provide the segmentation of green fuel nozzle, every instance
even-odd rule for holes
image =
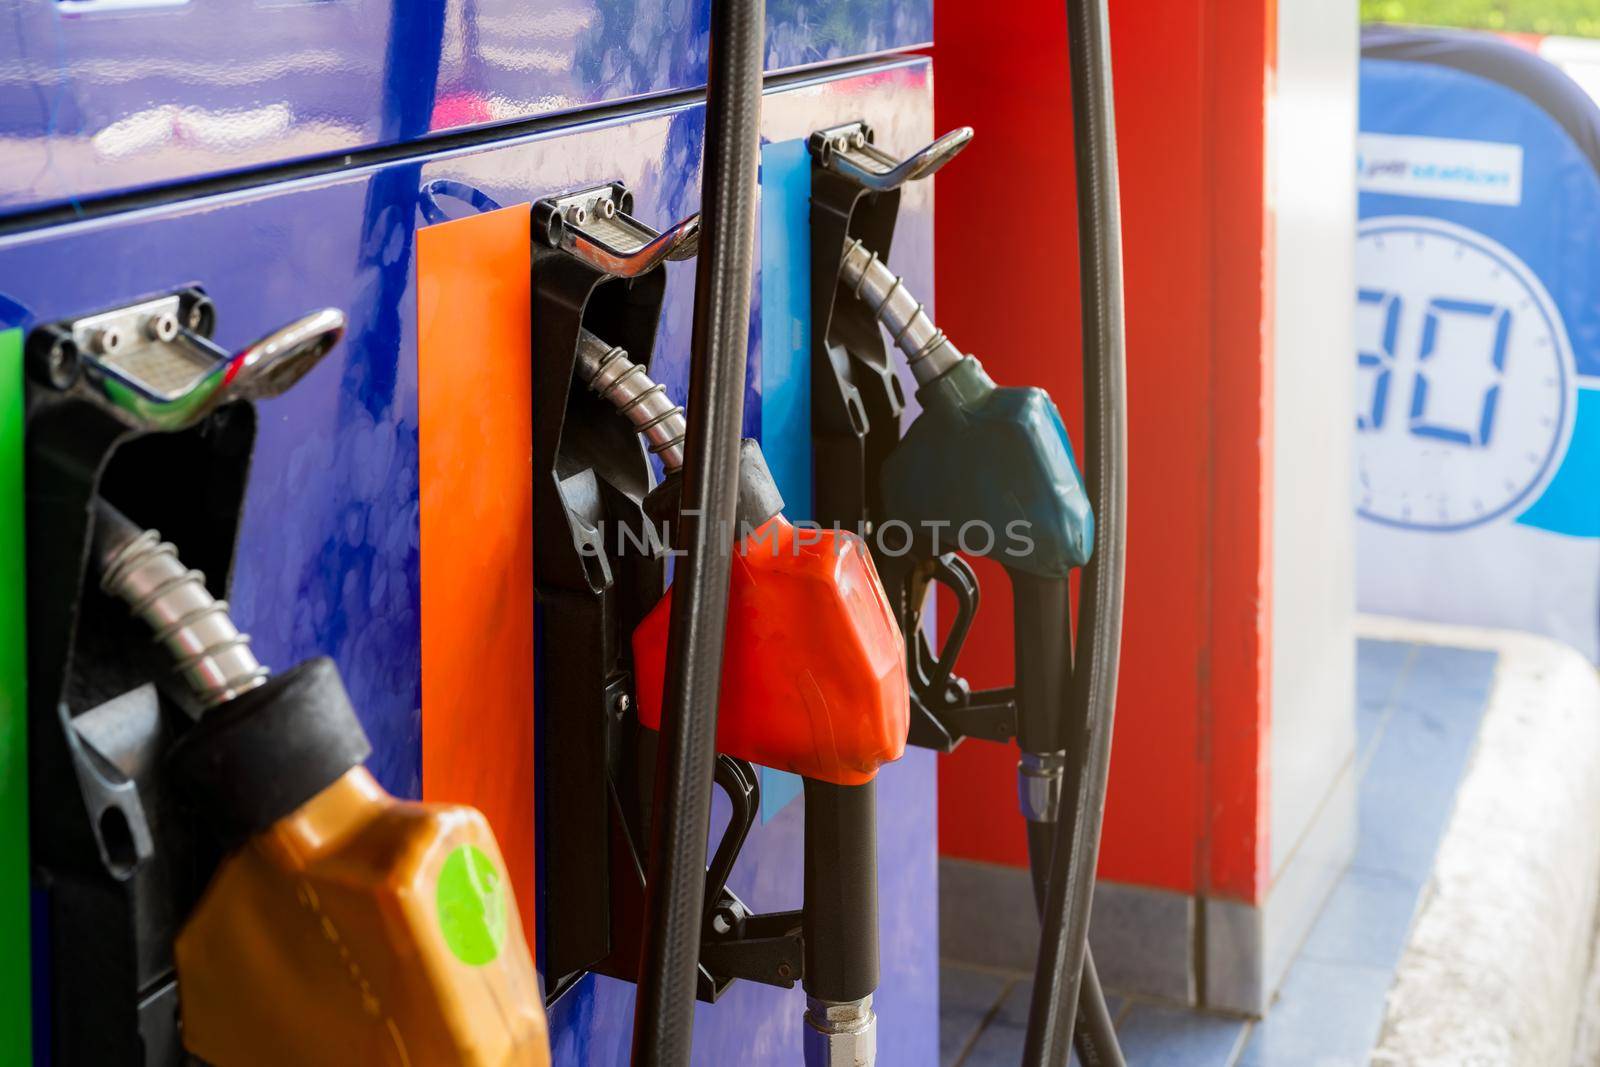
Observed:
[[[876,145],[864,120],[813,132],[811,201],[813,341],[813,427],[817,510],[825,520],[860,524],[875,535],[874,550],[900,616],[912,691],[910,743],[947,752],[968,738],[1019,742],[1019,796],[1042,931],[1023,1062],[1031,1067],[1067,1062],[1075,1043],[1080,1061],[1121,1067],[1123,1060],[1086,941],[1108,767],[1121,630],[1126,486],[1126,382],[1115,127],[1106,0],[1067,0],[1082,293],[1085,440],[1092,466],[1093,509],[1058,411],[1042,389],[1002,388],[946,338],[905,285],[878,259],[892,250],[902,182],[932,173],[972,138],[970,130],[957,131],[900,162]],[[1016,656],[1014,686],[975,692],[953,672],[980,602],[977,576],[962,554],[991,558],[1006,570],[1013,595]],[[882,336],[886,331],[908,359],[922,411],[900,436],[905,397]],[[956,610],[937,649],[921,614],[933,582],[953,593]],[[1081,641],[1073,643],[1071,570],[1082,566]],[[1092,561],[1098,512],[1101,543]]]

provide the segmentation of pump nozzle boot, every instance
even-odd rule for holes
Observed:
[[[1067,434],[1052,398],[1041,388],[998,387],[973,356],[963,355],[927,315],[922,304],[876,255],[858,240],[843,250],[840,281],[871,309],[903,351],[918,383],[917,398],[923,409],[881,466],[884,518],[904,521],[917,530],[946,529],[951,537],[976,524],[990,547],[974,554],[995,556],[1011,571],[1060,579],[1089,560],[1093,541],[1093,517]]]
[[[880,765],[902,756],[908,729],[909,703],[903,638],[871,558],[860,538],[843,531],[795,527],[781,514],[783,503],[757,442],[746,439],[741,446],[736,530],[725,531],[735,541],[718,719],[718,752],[839,786],[870,783]],[[662,458],[667,479],[647,497],[644,508],[656,525],[672,531],[681,495],[683,413],[625,352],[586,330],[581,332],[577,357],[577,376],[628,418]],[[659,729],[672,596],[670,588],[634,631],[633,646],[639,720],[649,729]]]

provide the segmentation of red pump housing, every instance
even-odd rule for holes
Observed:
[[[868,552],[860,539],[840,531],[797,528],[779,514],[759,527],[736,547],[732,568],[717,731],[717,750],[734,757],[838,785],[861,785],[873,780],[880,766],[903,755],[908,732],[909,698],[903,638]],[[645,726],[659,730],[672,593],[671,589],[636,628],[633,641],[639,718]]]

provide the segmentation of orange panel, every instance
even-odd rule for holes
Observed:
[[[424,800],[469,804],[488,816],[508,866],[525,930],[535,930],[534,725],[530,320],[530,206],[523,204],[425,228],[418,234],[417,271],[421,561],[422,783]]]

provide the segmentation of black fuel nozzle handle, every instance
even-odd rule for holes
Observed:
[[[1013,596],[1015,694],[1017,709],[1017,741],[1022,754],[1019,764],[1019,800],[1024,816],[1031,822],[1054,823],[1059,807],[1068,738],[1072,728],[1069,692],[1072,670],[1071,589],[1067,577],[1044,577],[1008,568]]]
[[[965,682],[954,675],[954,669],[969,635],[981,601],[981,590],[975,573],[967,562],[956,553],[942,553],[915,570],[910,591],[916,614],[912,683],[924,700],[948,704],[960,699],[966,692]],[[956,610],[944,640],[937,653],[920,623],[928,585],[937,583],[950,591],[955,602]]]
[[[971,566],[961,555],[919,543],[914,552],[901,556],[879,556],[878,568],[886,589],[896,601],[906,646],[911,705],[909,744],[948,753],[968,737],[1003,742],[1012,740],[1018,730],[1014,688],[973,689],[956,671],[963,648],[976,619],[981,599],[980,585]],[[924,623],[929,593],[935,585],[951,593],[956,608],[943,640],[936,646]]]
[[[761,802],[759,780],[752,764],[725,754],[717,754],[713,783],[728,797],[731,807],[729,821],[707,867],[704,913],[704,923],[708,940],[716,932],[713,928],[734,865],[759,813]]]
[[[809,778],[804,780],[805,814],[803,939],[804,947],[804,988],[807,998],[804,1035],[805,1061],[808,1067],[838,1063],[873,1064],[876,1050],[876,1021],[872,1003],[879,979],[875,779],[860,785],[841,785]]]

